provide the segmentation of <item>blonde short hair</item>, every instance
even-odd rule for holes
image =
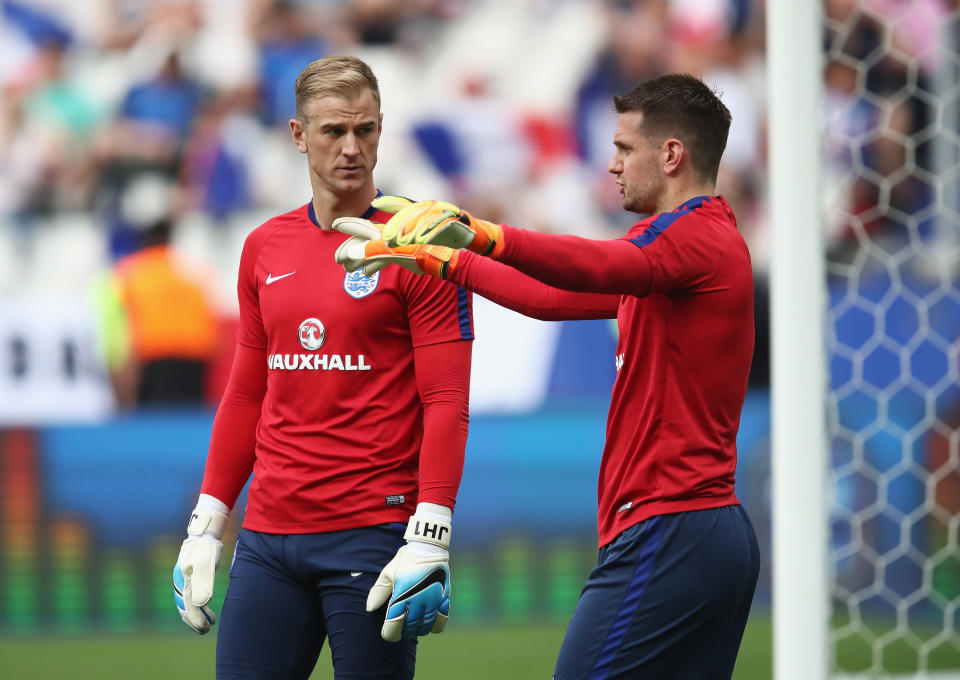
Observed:
[[[334,55],[315,60],[302,70],[296,81],[295,88],[297,118],[306,125],[303,108],[308,101],[327,96],[333,96],[351,99],[360,95],[366,89],[370,90],[379,108],[380,104],[380,93],[377,79],[368,65],[360,59],[350,56]]]

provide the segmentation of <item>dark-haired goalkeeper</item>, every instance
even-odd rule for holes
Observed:
[[[619,114],[609,169],[620,187],[624,209],[647,215],[619,239],[606,241],[537,233],[481,220],[447,203],[382,197],[374,204],[396,215],[384,226],[346,218],[333,227],[352,235],[335,256],[348,270],[363,268],[368,274],[392,263],[448,280],[513,309],[542,319],[617,318],[620,332],[615,362],[617,369],[599,475],[599,559],[583,590],[560,651],[554,676],[555,680],[632,678],[684,680],[731,677],[760,569],[755,531],[734,493],[736,439],[754,343],[752,270],[749,253],[728,202],[715,193],[718,169],[730,126],[730,113],[714,92],[693,75],[671,74],[647,82],[613,101]]]

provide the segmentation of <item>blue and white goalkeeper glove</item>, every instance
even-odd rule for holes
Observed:
[[[452,511],[447,507],[430,503],[419,503],[415,514],[410,519],[404,537],[407,541],[382,571],[368,595],[366,609],[370,613],[387,603],[387,611],[381,633],[383,639],[391,642],[444,631],[449,615],[451,585],[448,548],[450,539]]]
[[[192,514],[187,527],[188,538],[183,542],[173,573],[174,599],[182,619],[188,626],[201,635],[207,633],[216,621],[216,616],[208,604],[213,596],[215,570],[219,563],[222,550],[222,538],[228,518],[229,508],[219,500],[207,494],[200,494],[197,505]]]

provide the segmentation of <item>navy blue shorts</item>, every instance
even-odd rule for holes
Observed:
[[[731,677],[756,586],[759,569],[759,549],[753,528],[741,505],[652,517],[628,529],[600,550],[598,563],[586,582],[560,650],[554,680],[605,680],[641,678],[645,680],[725,680]]]
[[[415,672],[416,640],[389,643],[380,636],[386,606],[370,614],[365,611],[366,596],[383,567],[392,559],[403,541],[404,524],[393,523],[347,531],[298,535],[278,535],[242,530],[238,537],[223,608],[218,623],[216,670],[218,680],[246,678],[295,680],[310,678],[325,640],[329,640],[336,680],[372,679],[410,680]]]

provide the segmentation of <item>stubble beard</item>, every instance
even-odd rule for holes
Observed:
[[[372,180],[370,171],[364,171],[363,173],[355,177],[350,178],[337,176],[336,172],[331,172],[321,181],[331,193],[340,196],[348,195],[363,190]]]
[[[649,185],[639,192],[625,191],[622,203],[624,210],[635,213],[648,215],[652,213],[655,208],[656,203],[655,198],[655,193]]]

